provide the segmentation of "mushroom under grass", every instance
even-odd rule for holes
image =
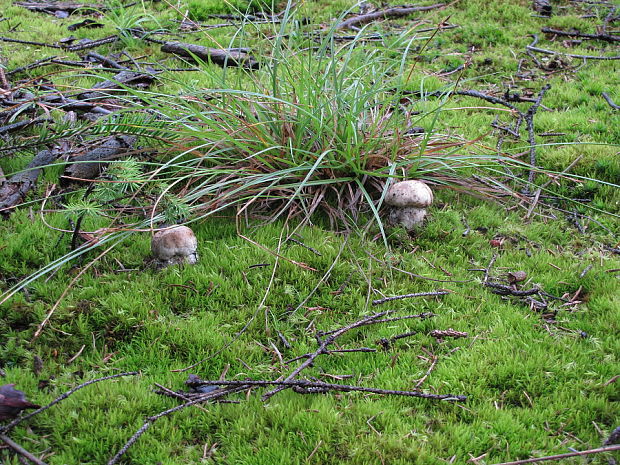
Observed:
[[[178,264],[194,264],[198,261],[197,244],[197,239],[193,232],[189,227],[183,226],[178,226],[171,228],[159,231],[152,237],[151,248],[157,267],[163,267]]]
[[[427,208],[433,203],[433,193],[429,186],[420,181],[415,180],[399,181],[391,186],[388,191],[385,198],[385,203],[391,207],[388,218],[388,221],[392,224],[399,225],[408,231],[416,229],[422,226],[425,217],[427,213]]]

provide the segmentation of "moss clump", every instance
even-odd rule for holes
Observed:
[[[267,6],[264,2],[253,0],[230,0],[222,1],[216,0],[212,1],[198,0],[188,0],[187,7],[191,20],[201,21],[208,20],[210,15],[219,14],[250,13],[258,11],[264,11],[268,10]]]

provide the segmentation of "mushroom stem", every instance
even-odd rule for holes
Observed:
[[[402,226],[402,227],[408,231],[418,228],[422,226],[427,212],[425,208],[411,207],[407,207],[401,208],[397,207],[393,207],[389,215],[389,219],[390,223]]]

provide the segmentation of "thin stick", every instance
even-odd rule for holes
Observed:
[[[344,21],[335,26],[335,29],[342,29],[349,28],[376,20],[381,19],[386,19],[390,17],[400,17],[409,15],[416,12],[427,11],[434,9],[445,7],[447,4],[442,3],[428,6],[415,6],[409,7],[405,6],[389,8],[388,9],[376,11],[368,14],[355,16]]]
[[[620,42],[620,36],[605,34],[594,34],[584,33],[577,31],[564,31],[555,29],[548,27],[544,27],[540,30],[544,33],[558,35],[562,36],[577,37],[599,40],[610,42]]]
[[[554,55],[558,55],[573,58],[583,59],[600,60],[620,60],[620,55],[612,56],[601,56],[585,55],[564,53],[556,51],[540,48],[535,46],[538,42],[539,39],[537,34],[533,34],[534,39],[531,44],[527,45],[526,48],[527,50],[545,54]]]
[[[21,121],[1,127],[0,128],[0,134],[8,133],[9,132],[19,130],[36,123],[42,122],[53,121],[45,117],[38,117],[33,119],[25,121]]]
[[[557,178],[564,174],[568,173],[576,164],[580,162],[584,155],[579,155],[560,173],[556,175],[552,178],[547,181],[543,184],[540,187],[541,190],[544,189],[553,182],[554,178]]]
[[[7,436],[3,434],[0,434],[0,440],[7,444],[7,445],[17,453],[26,458],[37,465],[46,465],[46,463],[39,459],[35,456],[13,441]]]
[[[593,268],[593,265],[589,265],[580,273],[579,277],[580,279],[584,278],[587,273]]]
[[[16,39],[5,37],[0,37],[0,41],[4,42],[15,43],[38,46],[54,48],[58,49],[62,48],[61,46],[53,44],[46,44],[48,43],[29,41]]]
[[[373,352],[377,352],[377,349],[365,347],[359,348],[346,349],[332,350],[327,350],[322,354],[329,355],[336,353],[352,353],[361,352],[366,353]],[[301,359],[310,357],[313,353],[307,353],[302,355],[286,361],[285,360],[284,364],[288,364]]]
[[[519,465],[529,463],[534,463],[542,461],[553,461],[576,456],[582,456],[594,454],[598,453],[609,452],[620,450],[620,445],[612,445],[614,446],[609,446],[586,450],[584,451],[577,451],[568,453],[549,456],[542,457],[538,458],[533,458],[515,461],[498,463],[493,465]]]
[[[83,44],[79,44],[72,46],[64,47],[60,47],[68,51],[74,52],[88,49],[98,47],[98,46],[119,41],[120,37],[116,35],[112,35],[104,38],[91,41]]]
[[[408,319],[412,319],[416,318],[423,319],[430,318],[436,316],[436,314],[429,312],[425,312],[419,314],[409,315],[398,317],[389,318],[374,320],[367,324],[376,324],[381,323],[398,321]]]
[[[520,114],[522,113],[518,108],[505,100],[494,96],[485,94],[475,90],[463,90],[457,91],[450,92],[455,95],[468,96],[478,98],[487,101],[491,103],[503,105]],[[438,94],[441,95],[441,93]]]
[[[54,405],[69,397],[77,391],[85,387],[98,382],[117,378],[121,377],[138,375],[140,373],[136,371],[137,372],[129,372],[112,375],[88,381],[79,385],[64,393],[48,404],[24,416],[17,418],[3,427],[0,427],[0,434],[3,434],[9,431],[19,424],[48,409]]]
[[[286,349],[291,349],[292,347],[284,335],[279,331],[277,333],[280,340]]]
[[[537,287],[534,287],[528,290],[518,290],[506,285],[490,282],[486,282],[482,284],[487,287],[491,288],[491,292],[499,295],[524,296],[529,296],[537,294],[541,292],[541,289]]]
[[[436,314],[429,312],[425,312],[420,314],[406,315],[407,316],[378,319],[370,321],[364,324],[364,326],[397,321],[408,319],[412,319],[416,318],[423,319],[430,318],[436,316]],[[332,330],[334,331],[323,332],[319,335],[325,336],[333,333],[338,330]],[[330,352],[338,352],[336,351],[327,351]]]
[[[350,385],[345,385],[311,381],[305,380],[287,380],[277,381],[255,380],[223,381],[217,380],[209,381],[201,380],[198,384],[202,385],[243,386],[266,386],[275,385],[283,387],[317,388],[323,390],[332,390],[342,392],[364,392],[377,394],[392,395],[423,398],[439,400],[453,400],[464,401],[468,398],[462,395],[442,394],[433,394],[416,391],[411,391],[391,390]]]
[[[528,138],[530,146],[530,171],[528,177],[528,182],[530,185],[534,182],[536,170],[536,147],[534,127],[534,122],[533,120],[536,113],[541,104],[543,98],[546,92],[550,89],[550,85],[546,84],[540,91],[533,105],[529,108],[524,117],[528,132]]]
[[[620,110],[620,105],[615,104],[614,102],[609,95],[605,92],[604,91],[601,95],[612,108],[616,110]]]
[[[438,361],[438,356],[433,354],[431,359],[431,363],[430,366],[422,378],[421,378],[416,382],[415,387],[416,389],[420,387],[428,377],[434,369]]]
[[[326,348],[331,344],[339,337],[348,331],[364,325],[368,322],[384,316],[392,312],[388,311],[374,314],[361,320],[355,322],[338,330],[321,342],[319,348],[313,353],[288,376],[284,381],[291,381],[303,370],[309,366],[311,366],[314,360],[320,355],[325,352]],[[267,400],[278,392],[287,388],[283,385],[280,386],[266,393],[262,397],[263,400]]]
[[[409,337],[418,334],[418,331],[411,331],[403,333],[394,336],[388,339],[387,338],[383,338],[379,340],[379,344],[387,350],[391,347],[392,343],[396,341],[397,340]]]
[[[491,259],[488,266],[487,267],[484,271],[485,271],[484,279],[483,283],[487,283],[489,278],[490,272],[491,269],[495,262],[497,258],[497,254],[494,254]]]
[[[402,295],[390,297],[374,300],[372,303],[373,306],[380,305],[389,302],[409,298],[429,296],[439,296],[449,294],[451,293],[448,291],[434,291],[430,292],[415,293]]]
[[[161,392],[156,392],[158,393],[179,399],[183,400],[184,402],[188,402],[192,400],[192,399],[182,394],[172,390],[158,383],[154,383],[154,385],[161,389]],[[208,410],[203,407],[199,405],[194,405],[205,413],[208,413]]]
[[[240,386],[227,390],[219,391],[207,394],[203,396],[159,413],[146,419],[144,423],[134,434],[108,463],[107,465],[115,465],[128,450],[139,438],[143,434],[150,428],[154,422],[163,417],[196,404],[204,402],[208,400],[213,400],[237,392],[247,389],[247,386]]]
[[[87,57],[91,57],[96,60],[110,68],[121,70],[126,70],[128,69],[112,59],[95,52],[90,51],[87,55]]]
[[[305,248],[313,253],[318,256],[322,256],[322,254],[317,250],[307,245],[302,242],[291,237],[290,237],[286,240],[292,242],[299,245],[304,248]]]
[[[542,190],[542,188],[538,188],[535,192],[532,200],[530,205],[524,218],[529,219],[533,212],[539,201]]]

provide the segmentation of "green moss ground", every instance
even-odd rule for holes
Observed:
[[[288,359],[315,349],[314,330],[341,327],[377,310],[395,309],[398,315],[433,311],[437,317],[356,329],[338,341],[341,347],[378,347],[377,340],[415,329],[421,334],[397,342],[391,350],[372,353],[322,356],[307,374],[332,382],[330,375],[354,375],[343,382],[393,389],[411,389],[429,368],[425,350],[438,356],[437,365],[421,388],[430,392],[467,394],[464,404],[354,394],[302,395],[283,391],[264,405],[256,393],[236,404],[206,405],[207,412],[193,408],[158,421],[125,455],[126,464],[324,464],[424,464],[463,463],[484,454],[478,465],[597,447],[620,422],[620,381],[606,383],[620,373],[620,323],[619,258],[603,246],[618,246],[619,221],[605,214],[592,213],[611,233],[592,222],[582,235],[565,218],[524,220],[521,213],[441,190],[427,227],[412,239],[395,230],[389,237],[389,250],[379,241],[353,236],[347,241],[318,224],[299,230],[304,243],[321,252],[321,257],[293,243],[281,245],[281,255],[319,270],[313,273],[280,259],[238,237],[232,217],[214,218],[195,225],[201,259],[197,266],[156,271],[143,268],[150,247],[147,234],[132,236],[91,268],[65,296],[42,335],[31,343],[34,331],[84,263],[65,267],[35,283],[0,308],[0,366],[6,373],[0,383],[15,383],[31,400],[42,404],[84,380],[124,371],[141,370],[141,376],[93,385],[16,429],[12,437],[51,464],[104,464],[148,417],[178,403],[151,392],[155,382],[180,390],[187,375],[170,371],[213,356],[192,372],[212,380],[228,368],[227,379],[275,378],[294,369],[282,366],[272,344]],[[571,2],[560,2],[562,15],[548,19],[533,17],[528,2],[492,2],[470,1],[422,16],[431,26],[447,16],[460,27],[440,33],[431,41],[416,69],[411,89],[438,90],[458,76],[439,77],[434,74],[461,64],[470,53],[473,65],[464,72],[464,87],[481,90],[506,89],[523,58],[522,71],[532,71],[533,81],[515,81],[516,90],[539,90],[546,81],[553,85],[543,104],[553,110],[536,116],[536,133],[552,132],[566,135],[540,138],[539,160],[546,168],[563,170],[578,156],[584,156],[572,172],[617,183],[620,178],[620,119],[599,95],[606,91],[619,103],[618,61],[590,62],[574,73],[559,71],[546,80],[523,50],[542,26],[575,28],[592,33],[601,18],[579,19],[585,10]],[[2,290],[69,250],[70,237],[51,230],[24,207],[0,224],[0,285]],[[551,325],[526,305],[494,295],[481,285],[482,273],[468,270],[484,268],[497,253],[493,276],[524,269],[530,282],[557,296],[579,294],[582,304],[565,306],[554,302],[557,322]],[[0,23],[0,35],[49,42],[69,35],[65,27],[81,18],[58,19],[29,12],[0,0],[4,21]],[[484,136],[490,147],[496,144],[488,126],[498,112],[488,109],[442,111],[438,128],[467,137]],[[562,193],[590,198],[594,207],[619,213],[619,191],[587,182]],[[0,43],[0,51],[9,70],[56,52],[35,47]],[[179,15],[165,4],[145,2],[121,17],[128,23],[144,17],[163,24]],[[346,0],[303,3],[301,14],[326,23],[352,4]],[[132,40],[96,50],[103,54],[122,50],[154,61],[164,57],[154,45]],[[374,308],[369,303],[378,297],[443,288],[453,292],[442,298],[402,300]],[[247,228],[246,235],[275,251],[285,224]],[[232,30],[217,29],[191,39],[205,45],[229,44]],[[468,331],[469,338],[439,342],[425,334],[432,329]],[[75,31],[75,37],[101,38],[116,31],[108,14],[103,29]],[[8,174],[25,166],[28,154],[0,158],[0,166]],[[388,262],[400,269],[437,279],[467,282],[439,283],[416,279],[384,265]],[[453,98],[447,108],[486,106],[479,99]],[[89,86],[93,79],[68,75],[67,85]],[[17,458],[0,448],[0,464],[18,464]],[[44,370],[36,376],[31,367],[35,354],[44,360]],[[45,217],[52,226],[67,227],[60,214]],[[216,10],[220,2],[200,2],[202,14]],[[247,331],[229,347],[218,353],[254,317]],[[583,47],[562,50],[572,53],[601,54]],[[333,272],[303,304],[334,262]],[[202,81],[198,73],[183,73],[179,79]],[[553,143],[595,142],[613,145],[553,145]],[[560,50],[562,45],[541,40],[540,46]],[[279,331],[291,342],[291,350],[281,346]],[[203,450],[217,443],[214,454],[203,459]],[[506,238],[500,248],[492,247],[491,239]],[[57,174],[49,171],[45,182],[54,182]],[[333,294],[349,278],[343,294]],[[31,75],[60,70],[47,67]],[[602,455],[589,463],[608,463]],[[505,145],[516,151],[524,142]],[[40,380],[51,380],[45,388],[37,386]],[[464,218],[472,231],[465,237]],[[561,463],[584,463],[581,458]]]

